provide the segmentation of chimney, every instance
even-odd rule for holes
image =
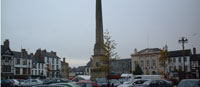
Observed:
[[[7,38],[4,42],[4,45],[7,49],[9,46],[9,40]]]
[[[30,55],[33,55],[33,53],[30,53]]]
[[[65,62],[65,56],[63,59],[63,62]]]
[[[196,48],[194,46],[193,51],[193,55],[196,55]]]
[[[56,52],[52,51],[50,52],[53,53],[55,56],[56,54]]]
[[[136,55],[137,53],[137,49],[135,47],[134,52]]]
[[[23,54],[27,54],[29,53],[25,50],[27,49],[21,49],[21,51]]]
[[[44,50],[41,51],[45,53],[47,52],[45,48]]]

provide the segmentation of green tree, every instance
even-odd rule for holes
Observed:
[[[138,65],[140,64],[136,64],[135,69],[135,71],[133,71],[134,76],[135,75],[142,75],[143,73],[143,72],[140,66]]]

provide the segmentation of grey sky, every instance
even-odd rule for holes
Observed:
[[[1,27],[2,31],[1,38],[1,45],[5,39],[10,39],[10,45],[12,50],[20,51],[21,47],[26,49],[30,52],[34,53],[38,48],[56,51],[60,57],[66,57],[68,62],[69,62],[70,66],[77,66],[86,64],[93,53],[93,49],[95,41],[95,0],[1,0],[1,13]],[[186,49],[187,48],[197,47],[199,54],[200,50],[200,0],[102,0],[103,14],[103,22],[104,30],[107,28],[110,34],[117,44],[116,50],[121,58],[130,58],[130,54],[133,53],[134,48],[141,50],[148,47],[153,48],[161,48],[167,43],[169,50],[173,50],[182,49],[180,44],[178,43],[178,39],[183,36],[188,38],[190,42],[186,45]]]

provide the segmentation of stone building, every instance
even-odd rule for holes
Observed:
[[[64,57],[62,62],[61,60],[61,70],[60,74],[62,78],[69,78],[69,65],[65,60],[65,59]]]
[[[9,40],[5,40],[3,45],[1,45],[1,79],[9,79],[14,78],[14,61],[13,54],[10,48],[9,44]]]
[[[131,72],[132,67],[131,69],[132,66],[131,63],[131,58],[126,58],[128,59],[117,59],[111,62],[111,72],[118,74],[125,74],[123,73],[130,74]]]
[[[150,75],[164,73],[164,68],[159,65],[159,61],[160,53],[161,50],[158,48],[147,48],[142,50],[138,52],[137,52],[136,48],[135,51],[132,55],[131,53],[132,69],[132,71],[135,71],[135,67],[138,63],[139,65],[142,69],[144,74],[146,75]]]

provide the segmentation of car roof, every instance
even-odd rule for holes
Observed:
[[[182,79],[184,80],[180,80],[183,81],[200,81],[200,79]]]

